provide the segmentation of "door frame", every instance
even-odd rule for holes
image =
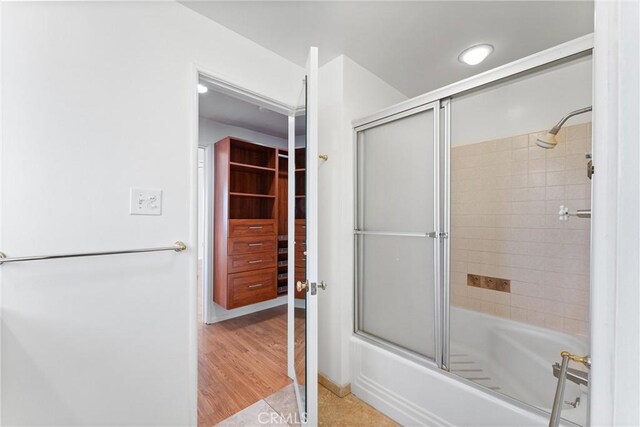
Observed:
[[[192,225],[191,229],[192,241],[198,242],[198,149],[203,147],[199,141],[199,95],[196,88],[202,78],[210,85],[220,92],[289,117],[289,133],[293,130],[295,140],[295,128],[291,126],[292,117],[295,117],[296,107],[282,101],[252,90],[230,81],[213,70],[196,63],[191,63],[190,83],[189,85],[191,100],[190,116],[191,120],[191,186],[193,206]],[[191,319],[189,336],[190,348],[190,388],[193,393],[190,418],[192,425],[197,425],[198,399],[198,333],[199,321],[209,322],[213,307],[213,287],[206,285],[212,283],[213,273],[213,262],[203,263],[203,295],[202,320],[197,317],[197,276],[189,288],[190,314]],[[205,162],[204,179],[205,203],[211,205],[208,195],[213,193],[213,144],[205,146]],[[292,347],[294,342],[293,328],[294,314],[291,305],[287,302],[288,307],[287,332],[287,375],[294,380],[290,372],[295,372]],[[205,219],[205,231],[211,235],[205,236],[204,247],[205,256],[213,257],[213,229]],[[212,218],[213,206],[205,206],[204,214]],[[197,252],[195,256],[196,272],[198,259]],[[289,288],[289,294],[293,293]]]

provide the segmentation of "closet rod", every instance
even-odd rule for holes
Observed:
[[[7,255],[0,251],[0,264],[15,262],[32,261],[58,259],[66,258],[89,257],[94,256],[113,255],[139,253],[171,251],[180,252],[186,250],[187,246],[181,241],[176,241],[173,246],[149,248],[135,249],[113,251],[91,252],[68,254],[33,256],[16,257],[8,258],[5,256]]]

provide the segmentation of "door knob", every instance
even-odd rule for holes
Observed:
[[[301,291],[306,290],[308,292],[310,291],[311,295],[316,295],[317,293],[317,288],[321,288],[321,289],[325,290],[327,286],[326,282],[322,281],[318,284],[314,282],[310,283],[307,281],[303,281],[305,282],[298,281],[296,284],[296,288],[298,292],[303,292]]]
[[[297,291],[300,292],[301,292],[308,289],[308,281],[300,282],[302,281],[297,281],[296,286]]]

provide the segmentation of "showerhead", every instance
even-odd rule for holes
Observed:
[[[554,148],[557,144],[558,142],[556,138],[557,132],[553,134],[553,130],[551,130],[543,136],[538,137],[536,140],[536,144],[540,147],[546,149],[550,149]]]
[[[540,147],[546,149],[551,149],[555,147],[558,142],[556,138],[557,135],[563,125],[569,118],[579,114],[585,113],[591,111],[592,107],[588,107],[573,111],[565,116],[545,135],[536,139],[536,144]]]

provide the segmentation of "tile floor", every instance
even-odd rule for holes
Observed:
[[[392,420],[351,394],[341,398],[337,396],[319,384],[319,426],[346,427],[365,426],[388,427],[399,425]],[[247,408],[221,422],[218,426],[230,426],[237,427],[266,425],[271,426],[300,426],[295,398],[294,385],[291,384],[268,397],[255,403]]]

